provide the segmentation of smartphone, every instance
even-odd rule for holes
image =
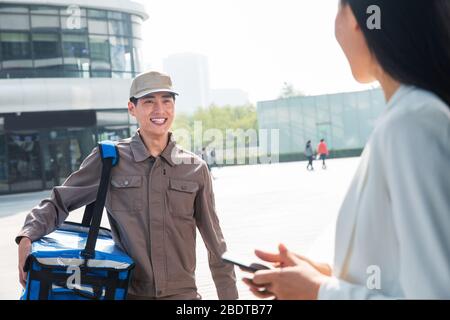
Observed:
[[[259,270],[264,270],[271,269],[271,267],[270,266],[259,263],[253,263],[245,260],[241,258],[235,257],[231,255],[228,253],[224,253],[222,256],[222,260],[227,263],[229,263],[237,266],[243,270],[247,272],[249,272],[253,273]]]

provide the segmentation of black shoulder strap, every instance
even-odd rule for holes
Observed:
[[[117,164],[119,157],[117,148],[113,142],[109,141],[105,141],[98,143],[102,161],[102,170],[99,187],[97,193],[96,201],[86,206],[85,212],[83,218],[82,225],[90,227],[85,248],[82,253],[83,257],[90,259],[95,257],[95,247],[99,231],[102,215],[102,214],[106,199],[112,167]]]

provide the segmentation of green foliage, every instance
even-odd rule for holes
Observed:
[[[252,105],[234,106],[226,106],[220,107],[212,104],[209,108],[199,108],[193,115],[177,114],[172,129],[174,131],[180,129],[186,129],[193,137],[194,131],[194,124],[197,122],[201,122],[203,132],[209,129],[217,129],[221,131],[225,138],[226,134],[226,130],[234,130],[241,129],[245,131],[251,129],[258,130],[256,107]],[[182,141],[178,142],[183,145]]]

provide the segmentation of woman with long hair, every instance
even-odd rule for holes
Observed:
[[[450,298],[450,60],[450,0],[341,0],[335,24],[335,35],[349,62],[355,79],[363,84],[377,80],[383,89],[387,105],[379,119],[361,157],[361,162],[340,210],[336,229],[334,266],[315,262],[291,252],[283,245],[279,245],[279,252],[274,254],[257,250],[256,254],[263,260],[273,262],[278,268],[256,272],[252,280],[244,280],[256,296],[290,299]],[[373,20],[377,13],[381,20],[374,25]],[[433,157],[432,165],[427,165]]]

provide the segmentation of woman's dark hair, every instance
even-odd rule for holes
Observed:
[[[349,5],[353,12],[364,35],[369,48],[384,71],[397,81],[407,85],[412,85],[435,93],[450,106],[450,0],[341,0],[341,5]],[[372,4],[380,7],[381,19],[381,29],[368,29],[367,22],[373,12],[367,13],[368,9]]]

